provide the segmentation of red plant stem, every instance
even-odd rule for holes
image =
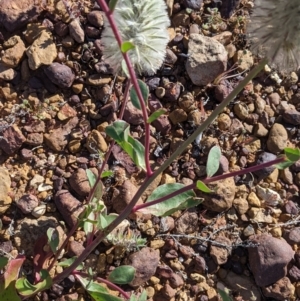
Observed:
[[[138,83],[135,72],[133,68],[129,57],[127,52],[121,52],[126,63],[130,76],[130,78],[137,93],[142,111],[145,128],[145,162],[147,175],[150,176],[154,173],[153,172],[150,166],[149,157],[150,153],[150,125],[147,121],[148,115],[147,109],[140,89]],[[121,50],[122,40],[117,27],[114,19],[112,13],[104,0],[96,0],[106,15],[111,27],[117,42]]]
[[[213,177],[207,178],[202,181],[203,183],[208,184],[212,182],[218,181],[231,177],[239,176],[240,175],[245,175],[243,174],[254,172],[263,168],[269,167],[276,164],[283,162],[285,159],[284,157],[281,157],[274,160],[255,166],[250,167],[242,170],[236,171],[229,173],[220,175]],[[193,183],[169,194],[156,200],[135,206],[132,211],[133,213],[141,209],[149,207],[165,201],[180,194],[193,189],[196,189],[197,185],[196,183]]]
[[[126,87],[124,92],[123,101],[119,116],[119,119],[123,119],[123,117],[125,109],[128,99],[130,86],[131,86],[131,80],[128,78],[127,80]]]
[[[130,299],[130,295],[120,288],[120,287],[109,281],[100,277],[93,277],[93,279],[95,279],[99,282],[105,283],[108,286],[112,288],[112,289],[117,291],[125,297],[123,298]],[[77,271],[73,271],[72,274],[76,277],[78,275],[82,277],[90,278],[90,276],[86,273],[81,272]]]

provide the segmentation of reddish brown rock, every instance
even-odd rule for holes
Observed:
[[[33,146],[37,146],[42,145],[43,141],[43,134],[41,133],[31,133],[27,135],[27,138],[26,143]]]
[[[150,277],[154,275],[160,259],[159,250],[156,250],[146,247],[130,255],[128,259],[128,263],[136,269],[135,276],[133,280],[130,284],[132,287],[136,287],[142,285],[147,281],[151,278]]]
[[[96,27],[102,27],[104,23],[103,14],[103,12],[97,10],[93,10],[95,11],[91,11],[87,16],[87,20],[88,18],[89,23]]]
[[[257,284],[262,287],[268,286],[274,283],[280,279],[286,276],[287,272],[287,266],[294,256],[294,252],[289,244],[283,239],[278,239],[269,235],[264,234],[257,236],[253,239],[253,244],[259,244],[255,247],[252,247],[248,249],[249,255],[249,262],[250,268],[254,276],[255,280]]]
[[[296,227],[290,230],[285,230],[283,236],[287,242],[291,245],[295,244],[299,244],[300,242],[300,227]]]
[[[24,214],[28,214],[31,213],[34,208],[38,206],[39,202],[36,196],[35,196],[31,194],[27,194],[25,195],[24,195],[16,202],[17,206]]]
[[[7,31],[12,32],[22,27],[27,23],[28,23],[30,19],[37,16],[41,12],[42,8],[40,1],[36,0],[24,0],[20,1],[16,0],[2,0],[0,3],[0,24],[5,27]]]
[[[60,64],[55,62],[56,63],[53,63],[45,69],[45,72],[50,81],[61,88],[70,88],[75,78],[75,74],[73,73],[71,68],[65,65]]]
[[[284,277],[273,284],[269,286],[262,289],[265,297],[268,297],[273,299],[274,300],[282,301],[287,300],[291,300],[291,299],[294,294],[295,288],[287,277]]]
[[[282,116],[284,121],[293,125],[299,125],[300,123],[300,112],[294,109],[287,109],[289,110],[285,110]]]
[[[89,193],[91,188],[88,180],[87,175],[85,170],[81,168],[80,168],[72,174],[69,180],[70,185],[75,192],[84,197],[87,196],[88,196]]]
[[[122,185],[119,185],[114,188],[112,200],[113,207],[114,209],[118,214],[122,212],[125,208],[131,201],[136,193],[138,189],[137,188],[130,180],[125,180]],[[140,198],[137,204],[141,204],[143,202]]]
[[[69,119],[76,116],[77,114],[76,110],[71,107],[71,106],[66,103],[60,109],[60,110],[57,115],[58,119],[62,121]]]
[[[184,285],[184,281],[182,277],[180,275],[173,272],[168,280],[169,280],[170,285],[174,288],[182,287]]]
[[[69,24],[69,28],[70,36],[78,43],[83,43],[84,41],[84,32],[79,21],[79,19],[75,19]]]
[[[73,227],[78,220],[78,217],[80,214],[84,209],[81,202],[74,197],[68,190],[61,190],[56,193],[54,200],[58,210],[69,227]]]
[[[195,232],[198,228],[198,216],[196,212],[193,212],[187,211],[179,217],[175,222],[176,233],[183,234],[190,234]]]
[[[156,120],[152,122],[152,125],[156,128],[157,132],[160,132],[162,136],[163,135],[167,135],[170,131],[171,129],[171,125],[169,120],[167,116],[165,115],[161,115],[161,116],[156,119]]]
[[[128,102],[125,109],[124,114],[124,121],[128,122],[130,124],[134,125],[138,125],[143,123],[143,118],[142,111],[135,108],[131,102]]]
[[[230,251],[231,243],[230,239],[224,236],[219,236],[213,241],[216,242],[212,244],[210,250],[210,256],[212,257],[216,264],[221,265],[226,263],[229,255],[230,255]]]
[[[208,185],[212,191],[215,191],[213,193],[207,194],[203,193],[199,193],[200,196],[205,198],[203,203],[208,209],[215,212],[221,212],[226,210],[232,207],[233,202],[235,195],[235,183],[233,178],[228,178],[223,180],[211,183]]]
[[[14,125],[9,127],[2,132],[2,136],[1,140],[0,147],[3,151],[9,155],[13,154],[20,149],[22,145],[26,140],[26,139],[17,125]]]
[[[63,150],[68,143],[69,137],[72,129],[76,126],[78,122],[78,118],[76,117],[72,117],[66,124],[62,125],[58,128],[55,129],[48,133],[45,133],[44,136],[45,143],[46,143],[48,147],[57,152],[59,152]]]
[[[83,245],[81,245],[83,244],[76,241],[70,241],[68,245],[68,250],[67,252],[70,257],[78,256],[82,255],[81,254],[84,250],[85,249]]]

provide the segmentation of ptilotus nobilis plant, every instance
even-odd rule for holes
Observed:
[[[252,51],[262,54],[268,58],[270,64],[274,63],[281,71],[294,71],[298,69],[300,65],[300,0],[256,0],[254,3],[254,7],[248,27],[248,33],[253,44],[252,47]]]
[[[167,29],[170,23],[164,0],[119,0],[113,12],[114,18],[123,42],[130,41],[135,47],[127,52],[129,56],[133,66],[137,73],[151,75],[155,73],[162,64],[164,60],[166,52],[166,46],[169,40],[169,37]],[[104,60],[113,68],[116,73],[121,69],[121,63],[123,59],[121,51],[108,21],[106,20],[102,37],[102,41],[104,45]]]

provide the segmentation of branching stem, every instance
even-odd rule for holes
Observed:
[[[269,167],[276,164],[283,162],[285,159],[284,157],[281,157],[265,163],[264,163],[241,170],[228,173],[205,179],[201,181],[206,184],[223,180],[227,178],[242,175],[260,170],[263,168]],[[138,205],[133,208],[133,212],[135,212],[141,209],[149,207],[157,204],[167,200],[180,194],[190,190],[195,189],[197,188],[197,184],[193,183],[165,196],[153,201]]]

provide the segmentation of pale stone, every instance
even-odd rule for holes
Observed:
[[[28,62],[30,69],[34,70],[38,69],[41,65],[50,65],[54,60],[57,56],[57,53],[56,46],[51,36],[47,30],[41,32],[41,34],[26,51],[26,53],[28,57]]]

